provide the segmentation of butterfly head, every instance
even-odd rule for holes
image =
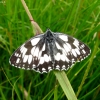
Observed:
[[[54,40],[54,36],[52,31],[50,29],[46,29],[48,30],[46,31],[44,36],[45,38],[48,42],[52,42]]]

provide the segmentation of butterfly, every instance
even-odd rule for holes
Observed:
[[[48,28],[44,34],[36,35],[38,36],[33,37],[26,42],[15,51],[10,58],[9,62],[10,62],[11,65],[16,67],[19,68],[30,70],[35,70],[37,72],[41,73],[45,73],[49,72],[54,69],[55,70],[68,70],[74,63],[79,62],[86,58],[91,52],[90,48],[85,44],[75,38],[68,35],[66,35],[62,33],[57,32],[53,32],[49,29]]]

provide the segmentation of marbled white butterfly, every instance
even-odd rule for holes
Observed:
[[[16,67],[19,68],[30,70],[34,70],[41,73],[45,73],[49,72],[54,69],[57,70],[66,70],[71,67],[74,63],[78,61],[82,61],[84,59],[89,55],[91,51],[88,46],[76,39],[72,37],[71,36],[56,32],[56,33],[51,31],[50,29],[46,29],[48,30],[43,34],[38,35],[32,38],[26,42],[14,52],[9,61],[11,65]]]

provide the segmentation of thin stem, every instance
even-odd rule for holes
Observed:
[[[40,33],[43,33],[40,27],[39,26],[34,20],[26,4],[24,0],[21,0],[23,6],[31,22],[33,29],[35,29],[35,32],[34,32],[36,35]]]

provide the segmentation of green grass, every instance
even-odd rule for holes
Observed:
[[[68,76],[69,81],[73,88],[74,92],[79,100],[99,100],[100,98],[100,43],[100,0],[74,0],[76,1],[70,0],[36,0],[27,0],[25,1],[33,17],[33,18],[38,24],[41,28],[44,33],[48,27],[49,28],[54,32],[60,32],[71,35],[72,36],[82,41],[88,45],[91,49],[91,55],[87,58],[81,62],[75,64],[72,68],[67,71],[59,73],[57,72],[51,71],[50,73],[46,74],[40,74],[34,71],[29,71],[20,69],[13,67],[9,64],[9,59],[12,53],[22,44],[27,40],[36,34],[32,32],[35,30],[33,29],[28,16],[21,2],[21,0],[6,0],[4,3],[4,0],[1,0],[0,3],[0,100],[65,100],[69,98],[72,94],[66,90],[71,86],[65,87],[68,82],[65,76]],[[59,81],[61,77],[62,77],[62,81]],[[67,94],[70,95],[68,98]],[[65,84],[64,82],[65,79]]]

